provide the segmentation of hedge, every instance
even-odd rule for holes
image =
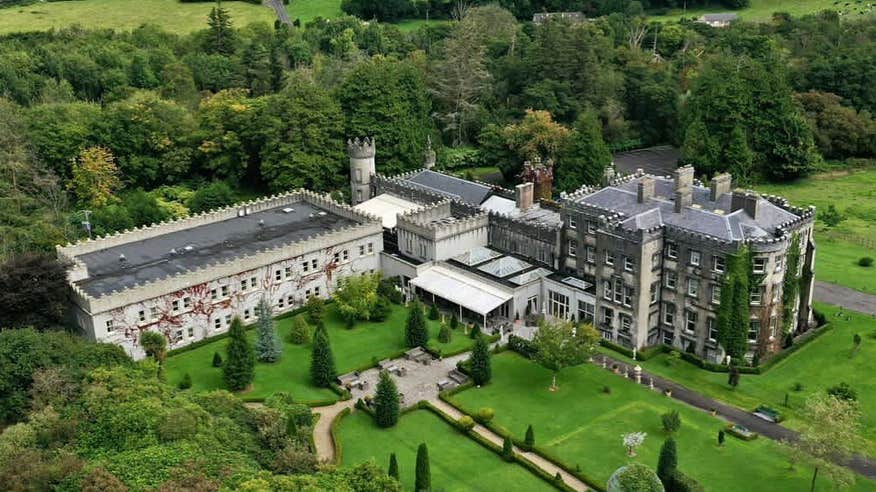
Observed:
[[[508,339],[508,349],[512,350],[529,359],[532,359],[537,352],[536,346],[530,341],[512,334]]]
[[[338,414],[330,424],[330,434],[335,450],[335,455],[334,464],[341,464],[343,452],[341,440],[338,437],[337,432],[343,418],[351,413],[351,409],[347,407],[342,410]]]
[[[470,380],[455,387],[439,392],[439,398],[453,405],[453,403],[449,400],[452,396],[460,392],[474,387],[474,382]]]
[[[446,352],[441,351],[440,348],[437,350],[431,347],[426,346],[422,348],[434,357],[437,358],[449,357],[461,354],[470,351],[470,347],[460,347],[452,351]],[[502,337],[499,335],[490,335],[485,338],[488,343],[493,343],[499,340]]]
[[[645,348],[636,352],[636,360],[641,361],[646,361],[659,354],[668,352],[670,349],[668,346],[660,344]],[[633,358],[633,353],[632,349],[627,348],[604,339],[600,339],[600,345],[622,354],[630,358]]]

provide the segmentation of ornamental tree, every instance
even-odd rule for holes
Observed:
[[[262,297],[257,306],[256,310],[258,314],[257,327],[257,333],[256,354],[259,361],[271,363],[279,360],[282,354],[282,346],[279,338],[276,332],[272,315],[272,309],[266,298]]]
[[[146,331],[141,334],[139,342],[148,357],[151,357],[160,364],[165,360],[166,356],[167,339],[164,334],[156,331]]]
[[[319,325],[315,333],[311,356],[311,362],[310,373],[313,384],[320,387],[329,387],[336,377],[336,372],[335,363],[327,332],[324,326]]]
[[[628,456],[632,457],[636,455],[635,449],[643,443],[647,435],[645,432],[631,432],[633,433],[622,434],[622,440],[624,445],[627,449]]]
[[[414,490],[417,492],[427,492],[431,490],[431,476],[429,459],[427,447],[425,443],[421,443],[418,447],[416,461],[415,483]]]
[[[535,441],[534,431],[532,425],[529,425],[526,431],[524,441],[524,445],[527,450],[531,450],[534,447]]]
[[[311,337],[310,332],[310,328],[303,315],[298,315],[293,318],[291,330],[290,331],[289,340],[294,344],[301,345],[310,342]]]
[[[381,371],[376,390],[375,403],[375,419],[378,426],[385,428],[391,427],[397,424],[399,416],[399,398],[397,386],[391,376],[387,371]]]
[[[406,344],[409,348],[421,347],[427,344],[429,336],[425,318],[421,304],[415,300],[411,305],[407,319],[405,336]]]
[[[395,453],[391,453],[390,456],[388,472],[387,472],[389,476],[397,480],[399,479],[399,472],[397,458]]]
[[[664,442],[660,450],[656,473],[667,490],[671,490],[674,479],[677,469],[677,452],[675,440],[669,436]]]
[[[478,336],[475,341],[470,360],[471,365],[470,370],[472,378],[475,384],[479,386],[487,384],[491,379],[491,355],[488,344],[483,336]]]
[[[372,275],[356,275],[343,278],[333,296],[336,305],[340,314],[351,327],[356,320],[371,320],[378,302],[377,288],[379,283],[379,274]]]
[[[790,443],[795,452],[793,457],[794,461],[807,460],[813,464],[813,472],[810,490],[814,491],[817,477],[821,473],[825,473],[837,488],[850,485],[854,480],[852,473],[845,467],[837,464],[847,462],[861,447],[861,413],[856,403],[829,395],[819,394],[807,400],[802,414],[807,415],[806,423],[799,435],[799,439]]]
[[[223,365],[223,374],[226,384],[230,390],[235,391],[243,390],[250,385],[254,377],[255,354],[246,337],[245,329],[239,317],[234,317],[229,330],[229,340],[227,346],[226,359]]]
[[[544,367],[553,371],[552,382],[549,389],[554,392],[558,389],[556,381],[559,373],[563,368],[582,363],[594,352],[599,340],[599,333],[589,324],[577,326],[568,321],[559,319],[553,319],[549,321],[542,321],[533,339],[532,344],[536,349],[535,360]]]

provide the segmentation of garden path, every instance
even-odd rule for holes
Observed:
[[[819,281],[815,281],[815,297],[818,301],[839,306],[843,308],[871,315],[876,317],[876,295],[865,293],[835,284]]]
[[[716,415],[729,422],[741,425],[772,440],[788,442],[798,439],[798,433],[781,425],[764,420],[736,407],[717,401],[669,380],[642,371],[641,385],[649,385],[652,381],[654,390],[664,392],[671,389],[671,398],[705,411],[715,410]],[[848,462],[843,464],[855,472],[872,479],[876,479],[876,460],[863,456],[855,456]],[[628,374],[630,378],[634,377],[633,367],[628,364],[607,356],[597,356],[593,364],[602,365],[608,370],[612,370],[612,366],[617,365],[621,378]]]
[[[585,491],[589,489],[585,483],[556,465],[552,462],[535,453],[525,451],[514,445],[513,451],[552,476],[560,475],[565,483],[577,491]],[[476,424],[472,431],[496,445],[502,447],[504,442],[503,438],[480,424]],[[429,402],[444,413],[457,420],[463,416],[464,414],[452,406],[440,399]]]

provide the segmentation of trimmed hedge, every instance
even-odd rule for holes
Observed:
[[[338,436],[338,428],[343,418],[351,413],[351,409],[348,407],[339,412],[330,425],[330,435],[332,439],[335,451],[335,455],[334,464],[340,464],[342,460],[343,450],[341,441]]]
[[[533,358],[537,352],[537,347],[530,341],[512,334],[509,336],[507,345],[508,349],[512,350],[529,359]]]
[[[329,387],[330,390],[335,393],[339,396],[340,400],[351,400],[352,396],[351,392],[335,383],[332,383]]]
[[[641,361],[645,361],[659,354],[668,352],[670,349],[667,345],[656,345],[637,351],[636,356],[636,360]],[[633,353],[632,349],[627,348],[604,339],[600,339],[600,345],[631,358],[633,357]]]

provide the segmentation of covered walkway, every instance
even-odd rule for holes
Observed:
[[[487,326],[488,315],[495,314],[502,316],[508,316],[508,305],[514,295],[477,278],[475,275],[438,264],[430,267],[411,280],[410,284],[421,291],[433,296],[433,301],[437,302],[437,298],[443,299],[452,304],[459,310],[459,319],[464,318],[464,310],[480,316],[483,326]]]

